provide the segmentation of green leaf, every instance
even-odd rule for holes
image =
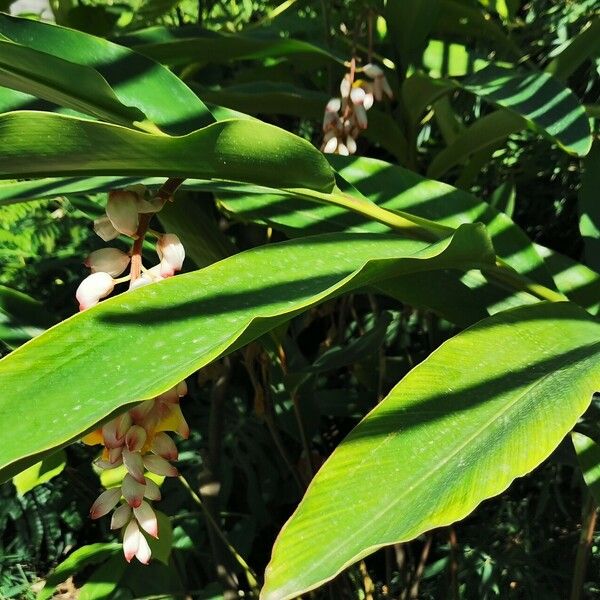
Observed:
[[[52,324],[52,319],[41,303],[27,295],[7,287],[0,285],[0,340],[11,348],[15,348],[41,332]]]
[[[23,111],[0,115],[0,136],[4,142],[0,154],[0,178],[24,178],[62,175],[67,176],[84,174],[107,175],[151,175],[167,177],[190,177],[236,181],[276,187],[304,187],[328,191],[334,186],[333,174],[324,156],[308,142],[279,128],[252,120],[239,120],[221,121],[185,136],[177,137],[151,135],[112,125],[53,114]]]
[[[592,314],[597,316],[600,312],[600,275],[596,272],[582,264],[557,252],[536,244],[535,245],[538,254],[542,257],[555,282],[557,289]]]
[[[180,275],[112,298],[57,325],[0,361],[3,392],[0,398],[0,419],[5,427],[0,453],[0,472],[5,479],[40,459],[44,455],[77,439],[110,414],[129,403],[154,397],[209,362],[246,344],[322,301],[393,275],[446,268],[466,269],[494,262],[493,250],[482,225],[464,225],[450,238],[432,245],[394,235],[344,234],[325,235],[269,245],[243,252],[196,272]]]
[[[423,52],[430,31],[437,18],[440,6],[439,0],[388,0],[385,9],[385,18],[396,52],[405,71],[412,65],[420,65]]]
[[[504,140],[511,134],[522,130],[526,125],[526,121],[517,115],[505,110],[496,111],[478,119],[469,127],[457,135],[453,142],[435,156],[427,170],[427,176],[435,179],[439,178],[456,165],[464,162],[473,154],[488,147],[492,144]]]
[[[559,80],[564,81],[587,59],[597,57],[600,53],[600,17],[596,16],[593,20],[568,42],[568,44],[547,66],[545,71]]]
[[[433,33],[443,38],[452,39],[459,35],[462,39],[476,39],[486,44],[488,48],[513,58],[521,59],[522,53],[518,46],[506,34],[503,29],[480,8],[469,5],[465,2],[454,0],[440,0],[440,9],[438,18],[433,27]]]
[[[600,269],[600,204],[598,200],[598,191],[600,187],[600,141],[596,141],[590,153],[583,162],[583,174],[578,195],[579,229],[584,241],[584,259],[589,266],[597,271]]]
[[[159,535],[158,539],[147,536],[146,537],[151,549],[152,558],[159,561],[168,566],[172,548],[173,540],[173,532],[170,520],[165,514],[155,509],[155,513],[157,517]]]
[[[255,35],[223,33],[201,29],[188,29],[184,31],[170,30],[160,27],[153,27],[125,37],[124,42],[131,46],[137,51],[163,64],[174,66],[183,66],[189,64],[221,63],[233,60],[270,59],[284,57],[303,58],[317,58],[321,61],[333,61],[343,64],[344,60],[331,54],[328,50],[304,41],[280,37],[267,38],[261,33]]]
[[[62,450],[49,456],[13,477],[13,484],[15,485],[17,492],[21,496],[30,491],[39,485],[49,481],[61,473],[64,469],[66,465],[66,453]]]
[[[597,443],[587,436],[578,432],[572,432],[572,439],[585,482],[597,503],[600,501],[600,447]]]
[[[60,564],[56,568],[47,578],[44,588],[38,593],[37,600],[48,600],[53,596],[56,586],[65,581],[72,575],[80,571],[88,565],[97,564],[106,560],[121,549],[121,544],[117,543],[97,543],[81,547],[76,550],[66,559]]]
[[[221,105],[250,114],[273,115],[290,115],[302,118],[310,118],[321,121],[326,102],[330,99],[328,95],[290,85],[265,81],[259,81],[248,84],[233,86],[216,90],[211,90],[192,84],[193,88],[204,101]],[[402,164],[407,162],[407,142],[403,132],[393,117],[373,107],[368,114],[369,126],[363,133],[364,137],[380,145],[394,155]]]
[[[460,85],[466,90],[513,112],[548,134],[568,153],[580,156],[586,155],[591,147],[592,139],[589,121],[583,107],[571,90],[547,73],[505,68],[491,64],[464,80]]]
[[[540,303],[494,315],[446,342],[406,376],[378,406],[343,441],[314,478],[302,502],[283,529],[275,543],[261,596],[265,600],[287,600],[323,584],[349,565],[384,545],[411,540],[426,531],[451,524],[467,515],[481,502],[504,491],[514,479],[530,472],[554,450],[588,406],[600,383],[600,324],[583,310],[569,303]]]
[[[103,39],[78,31],[29,19],[19,19],[0,13],[0,34],[14,42],[41,52],[48,53],[63,60],[94,68],[109,84],[122,104],[139,108],[151,121],[170,134],[184,134],[209,124],[215,120],[204,104],[178,77],[156,62],[129,49]],[[54,106],[48,105],[27,94],[0,89],[0,112],[34,107],[54,110]]]
[[[344,191],[364,197],[389,210],[399,210],[415,216],[426,218],[454,228],[465,222],[481,222],[485,224],[499,256],[507,261],[512,267],[545,285],[553,287],[552,279],[527,235],[506,216],[470,194],[443,183],[426,179],[409,170],[385,162],[367,158],[331,156],[327,158],[338,172],[338,185],[343,186],[344,180],[355,187],[344,187]],[[417,273],[380,283],[378,289],[414,306],[428,308],[455,323],[466,326],[491,313],[534,300],[530,296],[502,290],[487,283],[480,274],[474,273],[463,276],[460,281],[455,273],[436,273],[434,277]],[[387,227],[379,223],[365,220],[360,216],[332,206],[308,204],[300,200],[273,194],[221,194],[217,196],[222,207],[238,219],[266,224],[293,236],[334,231],[385,232]]]
[[[128,126],[146,119],[144,113],[137,108],[122,104],[104,78],[93,68],[76,64],[43,52],[14,43],[0,40],[0,85],[30,94],[56,104],[112,122]]]

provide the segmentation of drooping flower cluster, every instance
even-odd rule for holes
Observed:
[[[340,98],[331,98],[325,108],[323,123],[323,141],[320,149],[325,153],[333,153],[347,156],[355,153],[357,149],[356,141],[361,132],[367,128],[368,124],[367,112],[372,106],[375,100],[381,101],[385,95],[393,99],[393,92],[381,68],[369,62],[360,69],[370,80],[355,79],[355,69],[351,68],[350,72],[345,75],[340,84]]]
[[[146,565],[151,559],[151,549],[143,532],[154,538],[159,538],[157,517],[150,503],[161,499],[160,487],[148,477],[148,473],[170,477],[178,476],[178,470],[169,462],[178,459],[177,447],[167,432],[176,432],[186,439],[189,435],[189,429],[179,405],[179,399],[187,394],[187,384],[183,381],[176,386],[151,400],[145,401],[105,424],[99,429],[85,436],[82,441],[89,445],[103,444],[104,449],[95,463],[100,469],[113,469],[124,464],[125,474],[120,485],[108,489],[101,494],[90,508],[91,519],[98,519],[113,510],[110,529],[123,529],[123,549],[126,560],[130,562],[134,556]]]
[[[141,245],[134,242],[131,252],[127,253],[115,248],[105,248],[93,251],[84,262],[91,270],[91,274],[82,281],[75,294],[81,311],[95,305],[113,291],[116,283],[130,281],[130,290],[172,276],[181,269],[185,256],[185,250],[176,234],[157,234],[156,250],[161,263],[147,270],[141,262]],[[161,210],[167,200],[163,198],[147,199],[144,186],[135,186],[128,189],[111,191],[108,196],[106,215],[94,221],[94,230],[105,241],[109,241],[122,234],[137,240],[146,233],[146,227],[140,228],[140,222],[147,224],[151,215]],[[130,275],[118,278],[131,265]]]

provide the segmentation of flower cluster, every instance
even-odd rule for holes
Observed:
[[[103,298],[112,293],[116,283],[130,281],[130,290],[174,275],[177,271],[181,270],[185,256],[185,250],[178,237],[173,234],[157,234],[156,250],[161,263],[147,270],[141,262],[141,244],[133,243],[132,251],[127,253],[115,248],[105,248],[93,251],[84,262],[91,270],[91,274],[82,281],[75,294],[81,311],[97,304]],[[105,241],[109,241],[122,234],[139,241],[146,233],[147,225],[152,214],[161,210],[166,200],[162,198],[146,199],[144,186],[136,186],[127,189],[111,191],[108,196],[106,215],[94,221],[94,230]],[[131,265],[130,275],[116,279]]]
[[[90,508],[91,519],[98,519],[113,510],[110,529],[123,529],[123,549],[126,560],[130,562],[134,556],[142,563],[147,564],[151,557],[151,550],[143,532],[157,539],[159,535],[157,518],[150,502],[160,500],[161,494],[158,485],[148,477],[148,473],[170,477],[178,476],[178,470],[169,462],[178,458],[178,452],[174,442],[166,432],[176,432],[186,439],[189,435],[189,429],[179,405],[179,399],[187,394],[187,384],[183,381],[176,386],[153,399],[143,402],[84,437],[82,441],[89,445],[103,444],[104,449],[95,463],[100,469],[113,469],[124,464],[125,474],[120,485],[108,489],[101,494]]]
[[[331,98],[325,108],[323,123],[323,131],[324,135],[321,150],[325,153],[333,153],[347,156],[355,153],[357,148],[356,140],[361,131],[365,130],[368,125],[367,112],[372,106],[375,100],[381,101],[385,95],[392,99],[393,93],[382,69],[376,65],[370,63],[363,66],[361,70],[370,80],[354,80],[354,67],[344,77],[340,85],[340,98]]]

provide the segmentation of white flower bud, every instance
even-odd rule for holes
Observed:
[[[355,139],[351,136],[348,136],[346,139],[346,146],[350,155],[356,154],[357,146]]]
[[[113,279],[108,273],[102,272],[98,272],[90,275],[83,280],[77,289],[76,294],[76,298],[79,303],[80,312],[97,304],[99,300],[109,295],[114,290],[114,283]]]
[[[323,153],[334,153],[337,147],[338,143],[338,140],[336,136],[332,137],[323,145],[323,150],[322,148]]]
[[[136,236],[139,221],[138,212],[138,195],[132,191],[118,190],[109,192],[106,209],[106,213],[114,228],[120,232],[131,237]]]
[[[126,268],[130,261],[130,257],[125,253],[118,249],[114,248],[102,248],[91,253],[85,261],[85,265],[91,269],[92,273],[100,272],[104,272],[114,277],[120,275]]]
[[[351,90],[350,97],[353,104],[358,105],[363,105],[364,101],[366,95],[365,90],[359,87],[356,87]]]
[[[104,216],[94,220],[94,231],[103,241],[107,242],[112,240],[118,237],[119,233],[113,226],[110,220],[107,216]]]
[[[163,278],[172,276],[177,271],[181,271],[185,257],[185,250],[178,236],[174,234],[164,234],[159,238],[156,248],[158,255],[161,260],[160,267],[160,274]]]
[[[365,97],[363,102],[363,106],[365,110],[369,110],[373,105],[374,101],[374,97],[372,93],[368,91],[365,95]]]
[[[362,69],[365,74],[372,79],[383,76],[384,72],[380,67],[372,63],[369,63],[364,65]]]
[[[345,144],[341,143],[339,143],[337,149],[337,153],[340,155],[344,156],[348,156],[349,154],[348,148],[347,148]]]
[[[325,112],[332,113],[338,113],[341,108],[341,99],[339,98],[331,98],[328,102],[325,108]]]
[[[366,129],[368,125],[368,120],[366,111],[363,105],[359,104],[354,107],[355,108],[354,113],[357,125],[362,129]]]
[[[137,279],[131,281],[129,286],[129,290],[136,289],[163,279],[165,278],[160,274],[162,267],[161,263],[141,273],[140,277],[136,278]]]
[[[340,89],[341,97],[346,99],[349,95],[351,90],[351,84],[350,79],[346,74],[342,80],[340,84]]]

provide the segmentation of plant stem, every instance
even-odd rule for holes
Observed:
[[[341,193],[324,193],[306,189],[289,189],[288,192],[296,196],[315,201],[342,207],[388,226],[393,229],[397,230],[414,239],[431,242],[439,241],[453,234],[455,229],[424,218],[409,214],[402,211],[391,211],[381,207],[367,200]],[[565,301],[569,299],[562,294],[535,282],[517,272],[504,261],[498,258],[495,265],[478,265],[473,268],[479,268],[493,281],[503,284],[513,290],[527,292],[539,299],[554,302]]]
[[[584,505],[583,512],[583,523],[576,555],[574,572],[570,600],[580,600],[582,596],[589,553],[593,540],[593,536],[595,528],[597,516],[597,507],[592,494],[588,492]]]
[[[186,488],[194,502],[199,506],[212,527],[223,543],[228,549],[244,571],[248,583],[253,592],[258,596],[259,589],[256,575],[252,569],[244,559],[230,543],[198,495],[183,476],[179,474],[178,478],[182,485]]]

